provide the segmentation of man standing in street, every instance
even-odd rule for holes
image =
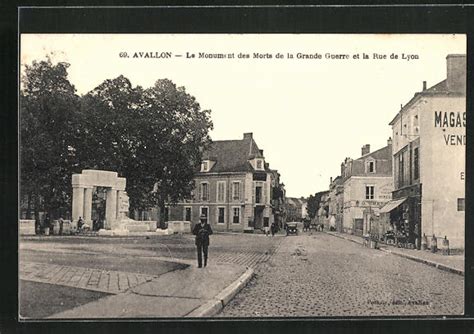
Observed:
[[[198,264],[198,268],[202,268],[202,255],[204,255],[204,268],[207,264],[208,255],[209,237],[213,232],[209,224],[207,224],[207,215],[200,215],[200,223],[195,225],[193,229],[193,234],[196,236],[195,243],[197,247]]]

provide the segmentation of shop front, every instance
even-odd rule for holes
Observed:
[[[395,199],[387,203],[380,211],[382,224],[384,227],[384,239],[388,244],[393,243],[400,247],[420,249],[421,237],[421,191],[415,191],[417,190],[421,190],[421,186],[415,186],[414,189],[407,189],[403,192],[398,191],[394,192]],[[399,197],[395,195],[409,195],[407,196]]]

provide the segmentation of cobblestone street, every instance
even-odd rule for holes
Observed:
[[[65,265],[70,264],[71,258],[74,254],[83,254],[79,257],[74,257],[73,261],[78,266],[88,267],[92,266],[100,269],[106,262],[109,267],[111,261],[101,261],[101,264],[95,264],[88,255],[104,257],[116,256],[124,258],[145,257],[159,258],[164,260],[169,259],[196,260],[196,248],[194,244],[194,236],[190,235],[171,235],[173,236],[112,238],[90,237],[35,237],[25,238],[20,242],[21,260],[29,262],[52,262]],[[261,234],[252,235],[246,234],[222,234],[216,233],[211,238],[211,243],[209,249],[209,262],[233,263],[254,268],[259,264],[267,261],[284,238],[283,236],[267,237]],[[113,267],[107,269],[122,271],[121,267]],[[137,268],[132,272],[141,272],[146,268]]]
[[[224,317],[346,316],[411,315],[462,315],[464,306],[464,278],[460,276],[376,250],[365,248],[358,244],[323,233],[308,234],[283,238],[275,254],[269,261],[258,266],[255,277],[217,316]]]
[[[188,314],[194,308],[208,301],[197,298],[198,292],[189,287],[188,280],[196,280],[196,284],[210,284],[209,289],[199,289],[201,293],[218,293],[242,274],[239,268],[255,268],[270,259],[284,237],[280,236],[272,238],[263,235],[223,234],[216,233],[211,238],[208,267],[201,271],[196,268],[196,249],[193,235],[143,236],[113,238],[93,236],[43,236],[25,237],[20,240],[20,258],[19,265],[20,287],[20,315],[26,318],[42,318],[83,306],[92,305],[107,296],[132,296],[131,298],[150,298],[155,295],[165,298],[159,302],[153,301],[156,312],[142,314],[154,317]],[[144,297],[136,290],[161,279],[166,275],[173,278],[178,282],[168,282],[160,289],[155,288],[147,292]],[[124,310],[118,309],[114,316],[133,308],[124,306]],[[169,300],[174,297],[168,293],[178,293],[181,299]],[[149,306],[139,308],[134,312],[142,312],[149,309]],[[185,298],[182,297],[184,286],[189,288]],[[82,311],[69,311],[76,316],[80,316]],[[178,301],[184,304],[183,309],[176,305]]]

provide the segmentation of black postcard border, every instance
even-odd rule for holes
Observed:
[[[472,319],[474,315],[473,258],[474,229],[470,223],[474,212],[474,205],[471,200],[472,190],[473,146],[469,144],[474,137],[473,127],[469,121],[466,131],[467,138],[466,155],[466,207],[465,318],[398,317],[389,319],[360,317],[352,318],[282,318],[219,320],[186,320],[178,319],[156,320],[149,319],[137,320],[57,322],[44,321],[36,322],[17,322],[17,293],[18,285],[17,260],[18,168],[17,117],[18,33],[235,33],[466,33],[468,37],[468,88],[473,83],[474,7],[465,5],[368,5],[336,6],[327,4],[294,6],[278,5],[246,6],[182,5],[135,7],[124,6],[123,2],[109,1],[106,7],[85,7],[76,2],[68,2],[69,7],[56,7],[65,4],[57,1],[38,2],[6,7],[7,19],[0,23],[3,45],[1,54],[2,76],[9,81],[2,81],[2,92],[5,98],[1,115],[3,121],[0,135],[4,157],[0,166],[2,209],[2,275],[0,332],[6,332],[103,332],[153,332],[157,331],[172,332],[257,332],[264,333],[293,332],[312,333],[320,330],[326,332],[381,331],[389,333],[402,331],[413,332],[457,332],[474,333]],[[472,90],[467,91],[467,110],[473,110]]]

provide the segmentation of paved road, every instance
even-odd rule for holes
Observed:
[[[170,259],[191,260],[196,257],[193,237],[188,235],[177,235],[168,237],[150,238],[99,238],[95,237],[83,238],[37,238],[22,241],[20,245],[20,279],[29,281],[66,286],[115,294],[123,292],[135,286],[151,280],[166,272],[179,269],[185,266],[163,260]],[[212,262],[233,263],[254,268],[260,263],[267,261],[283,238],[279,237],[271,238],[260,235],[220,234],[212,237],[209,266]]]
[[[463,313],[464,297],[464,278],[460,276],[376,250],[365,248],[352,242],[321,233],[285,237],[273,257],[267,262],[257,267],[256,276],[224,309],[218,316],[223,317],[251,317],[316,316],[369,316],[392,315],[459,315]]]
[[[167,273],[172,274],[189,265],[196,266],[196,254],[193,235],[174,235],[167,236],[112,238],[88,236],[60,237],[29,237],[20,239],[20,259],[19,264],[20,286],[20,315],[29,318],[41,318],[95,301],[105,296],[118,295],[154,280],[158,280]],[[216,263],[233,263],[254,268],[268,260],[284,237],[270,238],[262,235],[216,234],[211,237],[210,257],[206,271],[220,270],[225,267]],[[230,277],[219,271],[211,277],[219,277],[219,282],[211,285],[214,289],[223,289],[222,284],[231,284],[224,279]],[[206,278],[197,279],[196,285],[206,284]],[[199,273],[205,275],[205,270]]]
[[[66,265],[74,265],[88,267],[101,268],[106,265],[110,267],[113,262],[109,257],[119,257],[123,260],[138,258],[142,261],[145,257],[164,259],[196,260],[196,249],[193,235],[172,235],[170,236],[142,237],[110,238],[102,237],[39,237],[21,238],[20,243],[20,262],[45,262]],[[268,260],[272,255],[277,247],[284,238],[283,236],[267,237],[261,234],[256,235],[242,234],[221,234],[215,233],[211,238],[211,243],[209,249],[209,266],[214,262],[233,263],[254,268]],[[141,272],[147,269],[140,266],[135,266],[131,260],[126,265],[119,261],[117,266],[105,269],[133,272]],[[96,256],[108,258],[102,261]],[[126,270],[132,267],[136,268]]]

